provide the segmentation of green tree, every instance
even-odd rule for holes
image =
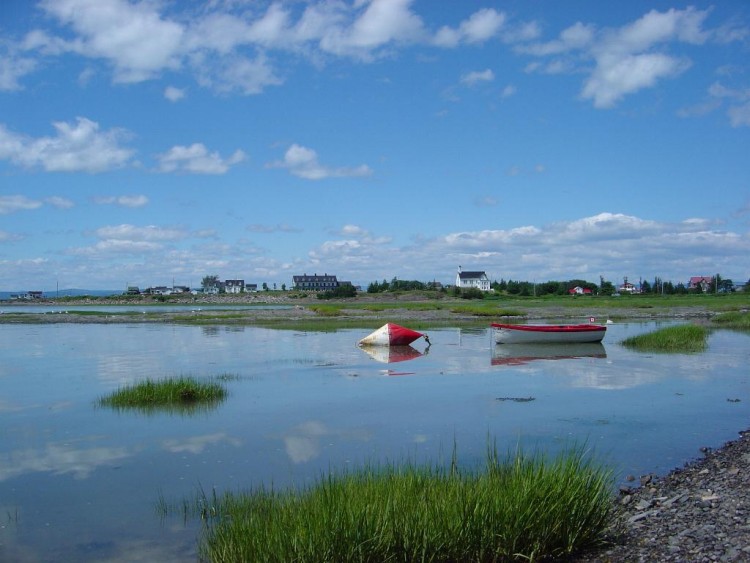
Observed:
[[[612,296],[615,292],[615,288],[612,282],[606,280],[600,275],[600,284],[599,293],[602,295]]]
[[[718,291],[721,292],[730,293],[734,291],[734,282],[730,279],[722,279],[718,286]]]
[[[351,284],[343,284],[333,289],[318,293],[317,297],[320,299],[347,298],[354,297],[356,296],[356,288]]]
[[[468,288],[464,288],[460,290],[460,297],[463,299],[484,299],[484,292],[478,288],[474,287],[470,287]]]

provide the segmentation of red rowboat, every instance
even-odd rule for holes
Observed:
[[[565,325],[517,325],[492,323],[491,326],[493,330],[495,342],[500,344],[515,343],[562,343],[601,342],[606,332],[606,326],[591,324]]]
[[[405,346],[410,344],[424,335],[421,333],[401,326],[393,323],[388,323],[359,341],[358,345],[377,346]]]

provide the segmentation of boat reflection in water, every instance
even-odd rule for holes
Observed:
[[[491,360],[491,365],[509,365],[513,366],[524,365],[537,360],[554,360],[588,358],[607,358],[606,351],[601,342],[591,343],[573,343],[509,344],[495,345]]]
[[[391,363],[402,362],[415,359],[420,357],[424,354],[410,345],[404,346],[373,346],[359,345],[360,349],[362,350],[373,359],[382,363]],[[401,375],[411,375],[415,372],[411,372],[388,370],[384,370],[383,373],[390,376]]]
[[[363,345],[359,347],[373,359],[382,363],[392,363],[405,361],[414,359],[423,356],[422,352],[409,345],[405,346],[369,346]]]

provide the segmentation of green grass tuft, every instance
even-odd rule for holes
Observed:
[[[750,330],[750,311],[733,311],[720,314],[713,318],[711,322],[715,326],[722,328],[727,328],[743,330]]]
[[[707,346],[708,329],[702,326],[685,324],[663,328],[649,333],[628,338],[621,343],[625,346],[639,351],[648,352],[681,353],[695,353],[704,351]]]
[[[226,389],[217,382],[200,382],[191,377],[182,376],[155,381],[151,379],[146,379],[137,383],[123,387],[112,393],[99,399],[99,405],[117,408],[137,408],[144,409],[173,408],[179,410],[190,410],[202,406],[214,406],[226,398]]]
[[[228,493],[198,500],[199,512],[207,524],[199,548],[201,557],[209,561],[317,562],[322,561],[370,562],[453,561],[502,561],[562,557],[602,542],[613,518],[612,471],[590,462],[579,448],[551,460],[519,453],[501,460],[495,451],[489,451],[485,469],[478,471],[460,471],[455,462],[448,467],[421,467],[410,464],[377,466],[321,477],[317,483],[302,491],[257,489],[244,493]]]

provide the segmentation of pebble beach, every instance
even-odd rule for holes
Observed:
[[[622,487],[616,500],[617,524],[611,534],[611,543],[602,550],[583,555],[573,560],[581,563],[648,562],[683,562],[750,561],[750,429],[739,433],[739,438],[715,450],[702,447],[697,459],[661,477],[651,475],[639,476],[634,487]]]

